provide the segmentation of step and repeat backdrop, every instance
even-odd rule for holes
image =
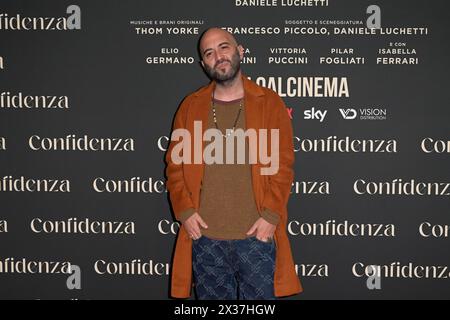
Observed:
[[[174,219],[165,185],[165,156],[174,115],[183,98],[209,82],[200,65],[196,47],[200,34],[212,25],[229,30],[246,50],[241,70],[259,85],[273,89],[283,98],[294,129],[295,177],[290,196],[288,229],[296,267],[305,292],[286,299],[351,299],[450,298],[450,218],[450,172],[449,43],[448,12],[444,1],[287,0],[153,1],[42,1],[0,0],[0,299],[169,299],[169,276],[175,238],[180,226]]]

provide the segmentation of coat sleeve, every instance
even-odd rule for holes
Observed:
[[[269,185],[265,192],[262,207],[278,214],[282,220],[287,220],[287,206],[294,177],[294,171],[293,167],[295,159],[293,141],[293,130],[291,121],[286,110],[286,107],[283,101],[276,92],[273,92],[271,102],[271,107],[275,108],[275,111],[277,122],[275,126],[279,131],[279,168],[277,173],[272,175],[268,175],[268,181]]]
[[[177,129],[185,129],[186,119],[189,103],[189,97],[186,97],[181,104],[175,116],[169,146],[165,158],[167,164],[166,169],[166,177],[167,175],[166,185],[176,220],[180,221],[180,217],[182,213],[194,210],[194,205],[189,191],[186,186],[184,175],[183,164],[174,163],[171,154],[175,145],[182,142],[184,140],[178,141],[172,141],[173,131]]]

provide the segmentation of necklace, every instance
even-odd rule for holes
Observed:
[[[214,98],[215,90],[213,90],[212,103],[212,107],[214,123],[216,128],[217,129],[221,132],[222,136],[226,138],[227,137],[231,135],[234,131],[242,109],[242,98],[239,103],[239,108],[237,116],[232,129],[227,133],[225,134],[222,133],[218,127],[216,115],[216,111],[214,105]]]

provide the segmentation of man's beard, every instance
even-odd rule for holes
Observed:
[[[209,77],[214,80],[218,83],[224,84],[233,80],[237,75],[240,69],[240,56],[238,51],[237,49],[231,58],[231,61],[225,60],[218,60],[215,65],[216,66],[225,61],[229,61],[230,65],[229,71],[224,73],[220,71],[217,71],[216,67],[210,68],[207,64],[203,65],[205,66],[205,70]]]

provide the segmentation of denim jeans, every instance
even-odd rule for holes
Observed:
[[[245,239],[231,240],[220,240],[207,238],[206,236],[202,236],[198,239],[193,241],[193,249],[192,255],[195,291],[198,299],[217,300],[257,300],[276,299],[274,295],[274,278],[276,247],[274,241],[268,242],[259,241],[256,237],[250,237]]]

